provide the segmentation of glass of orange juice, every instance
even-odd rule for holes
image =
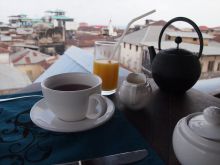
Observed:
[[[113,52],[115,45],[116,47],[116,42],[104,41],[96,41],[95,44],[94,56],[93,69],[93,73],[101,77],[102,81],[102,95],[108,95],[112,94],[116,92],[118,82],[119,64],[120,48],[118,49],[113,57],[113,59],[111,56]]]

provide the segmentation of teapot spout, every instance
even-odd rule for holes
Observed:
[[[155,50],[153,46],[149,46],[148,48],[150,56],[150,61],[152,65],[153,60],[156,55],[156,54]]]

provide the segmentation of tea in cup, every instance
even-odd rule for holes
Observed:
[[[46,101],[48,108],[60,119],[64,121],[77,121],[82,120],[86,118],[92,119],[96,119],[103,115],[106,111],[107,107],[105,100],[101,94],[101,88],[102,80],[98,76],[88,73],[64,73],[58,75],[52,76],[44,80],[41,84],[43,95]]]

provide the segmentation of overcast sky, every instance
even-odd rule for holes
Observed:
[[[108,24],[109,19],[113,20],[112,21],[113,25],[118,26],[124,26],[133,18],[153,9],[158,11],[147,18],[152,19],[158,20],[163,19],[167,21],[172,18],[179,16],[184,16],[189,18],[195,21],[199,25],[206,25],[210,27],[220,26],[220,0],[1,0],[0,5],[0,21],[7,21],[9,15],[26,14],[30,17],[34,17],[35,18],[43,16],[45,11],[48,10],[61,9],[65,11],[67,16],[74,18],[76,22],[86,22],[91,25],[98,24]],[[181,23],[179,26],[185,26],[186,24]]]

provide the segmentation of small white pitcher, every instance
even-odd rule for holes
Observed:
[[[150,85],[147,80],[145,75],[141,73],[131,73],[127,76],[126,80],[124,80],[118,92],[120,101],[127,107],[130,109],[135,110],[137,110],[143,108],[147,103],[152,92],[152,89]]]

